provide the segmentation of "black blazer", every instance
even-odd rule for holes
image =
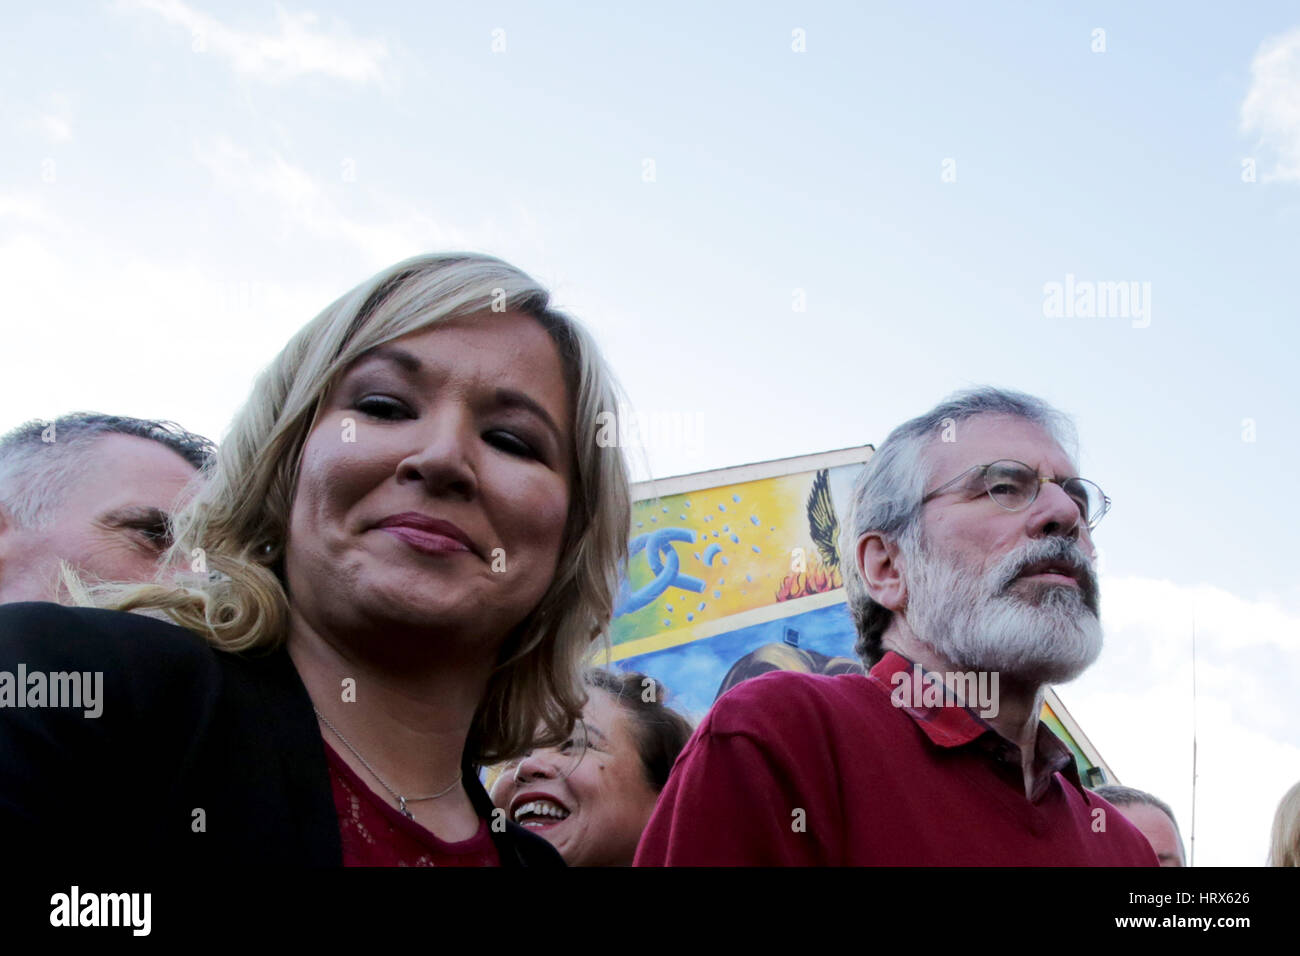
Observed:
[[[142,615],[37,603],[0,605],[0,845],[9,859],[124,864],[341,866],[342,852],[324,746],[309,697],[286,651],[238,654],[222,652],[183,628]],[[83,708],[19,707],[13,694],[22,664],[26,673],[102,672],[101,716],[86,718]],[[510,821],[502,832],[490,831],[503,866],[563,866],[563,861],[548,843]],[[468,761],[462,773],[465,787],[479,816],[491,820],[492,804]],[[196,830],[200,809],[205,829]]]

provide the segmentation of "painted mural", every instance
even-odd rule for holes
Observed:
[[[854,631],[844,603],[837,541],[840,515],[862,463],[852,463],[643,500],[634,505],[630,555],[610,636],[616,665],[653,675],[674,693],[676,705],[696,718],[703,715],[721,690],[744,677],[775,668],[826,671],[856,667],[853,651]]]
[[[663,646],[687,642],[725,618],[842,588],[836,539],[838,535],[837,503],[847,498],[860,464],[782,476],[638,502],[634,505],[630,561],[616,607],[611,639],[614,645]]]

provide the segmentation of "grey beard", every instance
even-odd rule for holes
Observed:
[[[1065,682],[1076,678],[1096,660],[1102,647],[1096,576],[1077,544],[1067,538],[1039,539],[1009,554],[981,578],[925,550],[924,543],[909,556],[907,622],[918,638],[954,665],[965,670],[996,672],[1008,678],[1041,685]],[[1084,587],[1049,586],[1030,598],[1009,590],[1023,569],[1040,560],[1067,560],[1086,572]]]

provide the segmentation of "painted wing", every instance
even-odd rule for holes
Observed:
[[[839,524],[830,493],[827,468],[818,471],[813,481],[807,505],[807,512],[809,521],[810,537],[817,547],[827,571],[838,569],[840,561],[838,551]]]

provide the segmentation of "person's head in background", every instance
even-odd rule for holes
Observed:
[[[206,438],[187,432],[172,423],[84,412],[65,415],[51,422],[31,421],[0,437],[0,603],[60,600],[60,562],[66,562],[84,576],[105,581],[149,581],[157,574],[160,559],[170,544],[169,516],[199,472],[213,461],[216,446]]]
[[[664,704],[664,688],[640,673],[593,669],[584,674],[589,696],[580,726],[573,738],[556,748],[536,749],[506,765],[496,780],[492,793],[494,804],[508,812],[510,819],[532,830],[552,843],[570,866],[630,866],[642,833],[674,763],[692,733],[690,721]]]
[[[1284,796],[1278,806],[1271,831],[1269,865],[1277,867],[1300,867],[1300,783],[1296,783]]]
[[[1105,785],[1094,788],[1094,792],[1113,805],[1145,836],[1155,852],[1161,867],[1183,867],[1187,865],[1184,846],[1176,820],[1170,807],[1155,796],[1137,789],[1118,785]]]
[[[861,662],[848,658],[828,655],[786,643],[771,642],[750,652],[735,661],[720,683],[715,700],[732,688],[746,680],[773,671],[785,671],[832,676],[844,674],[864,674],[865,670]]]

